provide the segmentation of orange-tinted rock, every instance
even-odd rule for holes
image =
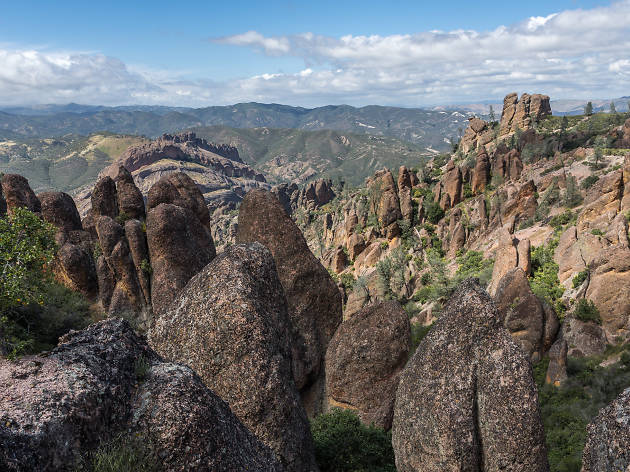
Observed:
[[[476,194],[483,193],[490,180],[490,163],[488,155],[484,152],[480,152],[477,156],[474,170],[473,172],[471,188],[473,193]]]

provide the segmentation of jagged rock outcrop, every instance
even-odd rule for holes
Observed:
[[[402,472],[441,472],[446,470],[493,471],[503,470],[532,472],[549,470],[542,424],[531,366],[526,356],[503,326],[504,322],[487,293],[473,280],[467,280],[460,285],[402,373],[396,397],[392,435],[397,471]]]
[[[519,179],[523,170],[523,164],[520,158],[520,153],[515,149],[503,152],[499,149],[493,156],[491,166],[491,173],[500,177],[505,181],[511,180],[515,181]]]
[[[508,224],[516,230],[521,222],[533,219],[538,207],[536,195],[537,189],[532,179],[519,187],[515,195],[507,200],[502,206],[501,211],[501,217],[503,222]]]
[[[41,208],[41,203],[29,185],[28,180],[21,175],[13,174],[3,174],[1,181],[1,187],[7,212],[11,213],[15,208],[22,207],[36,213],[40,212]]]
[[[401,166],[399,169],[397,185],[398,187],[398,194],[402,218],[411,223],[413,223],[413,216],[414,211],[413,208],[412,189],[411,174],[406,166]]]
[[[485,145],[489,144],[494,138],[494,133],[487,122],[475,117],[473,118],[469,118],[469,124],[465,131],[460,144],[460,148],[464,154],[475,151],[482,151],[485,149]]]
[[[555,338],[559,328],[559,322],[555,313],[552,308],[542,303],[531,290],[526,274],[522,268],[518,267],[509,271],[499,282],[494,299],[498,309],[504,319],[505,326],[519,345],[528,355],[533,362],[538,362],[545,352],[549,350]]]
[[[190,281],[151,330],[149,336],[151,346],[167,359],[193,367],[207,385],[225,400],[238,418],[264,443],[274,450],[288,471],[317,471],[308,421],[292,377],[290,335],[291,327],[284,295],[271,253],[259,243],[230,246]]]
[[[440,207],[445,210],[453,207],[462,201],[462,188],[463,182],[461,170],[452,160],[448,162],[445,175],[442,181],[443,188],[439,200]]]
[[[488,292],[491,296],[495,296],[499,283],[504,276],[514,268],[519,267],[528,275],[531,269],[530,242],[528,239],[519,240],[506,231],[499,235],[499,242],[495,257],[495,261],[491,281],[488,287]]]
[[[386,430],[391,428],[394,402],[400,373],[405,366],[411,346],[411,333],[408,315],[396,300],[367,306],[342,323],[331,341],[326,354],[326,388],[330,406],[352,409],[358,414],[362,422],[368,425],[373,424]]]
[[[567,371],[567,360],[568,346],[566,340],[562,339],[558,339],[552,346],[548,353],[550,361],[548,367],[545,380],[547,384],[550,384],[558,387],[568,378]]]
[[[119,213],[127,216],[128,218],[144,220],[146,215],[144,200],[142,194],[136,185],[130,172],[122,165],[119,167],[118,174],[116,178],[116,185]]]
[[[332,188],[332,181],[329,179],[317,179],[306,184],[299,194],[298,201],[299,206],[310,209],[318,208],[324,205],[334,199],[336,195]]]
[[[191,369],[179,365],[163,362],[122,319],[111,319],[94,324],[81,332],[71,332],[62,338],[58,347],[43,356],[29,356],[16,361],[0,361],[0,469],[8,471],[40,471],[73,469],[81,457],[108,443],[120,434],[138,438],[164,471],[220,471],[249,470],[261,472],[284,470],[271,451],[249,432],[221,399],[208,389]]]
[[[547,95],[536,94],[530,95],[526,93],[522,94],[519,101],[517,93],[512,93],[507,95],[504,99],[503,109],[500,122],[500,135],[503,136],[515,132],[518,128],[522,131],[529,130],[532,126],[532,120],[538,121],[547,116],[551,115],[550,99]]]
[[[195,182],[186,174],[182,172],[176,172],[167,175],[159,180],[156,184],[152,186],[148,193],[147,202],[147,208],[149,211],[161,204],[172,204],[190,210],[197,218],[202,225],[209,227],[210,221],[210,215],[202,194]]]
[[[373,179],[368,182],[368,186],[375,194],[376,198],[374,202],[376,206],[373,210],[377,216],[385,237],[392,239],[400,234],[400,230],[397,221],[403,217],[400,208],[400,203],[397,192],[397,187],[392,174],[389,170],[383,170],[375,173]]]
[[[73,200],[69,195],[62,192],[43,192],[37,196],[41,204],[41,215],[45,220],[58,228],[55,238],[59,248],[53,266],[53,272],[57,280],[68,288],[80,292],[91,299],[96,298],[98,291],[98,283],[95,266],[92,255],[93,246],[89,233],[83,231],[81,220]]]
[[[248,243],[258,241],[267,247],[273,255],[287,301],[292,327],[292,354],[294,379],[308,414],[312,416],[322,411],[324,399],[324,359],[328,344],[342,319],[342,305],[341,296],[336,285],[326,270],[310,251],[302,233],[287,214],[278,200],[272,193],[260,189],[251,191],[244,199],[239,210],[237,243]]]
[[[137,219],[127,220],[124,226],[125,234],[137,276],[144,298],[144,304],[149,305],[151,301],[150,278],[150,260],[146,235],[143,228],[143,224]]]
[[[480,151],[477,156],[473,173],[471,187],[472,192],[476,195],[484,192],[486,187],[490,182],[490,170],[491,168],[488,154],[484,151]]]
[[[560,331],[559,337],[567,342],[568,348],[568,355],[572,357],[585,357],[602,354],[607,346],[607,338],[605,333],[601,326],[593,322],[584,322],[572,316],[567,316],[563,321]]]
[[[111,177],[107,176],[98,180],[91,193],[91,213],[94,217],[101,216],[107,216],[111,218],[118,216],[118,202],[116,186],[114,181]]]
[[[189,280],[212,260],[216,254],[214,244],[209,230],[194,212],[187,208],[168,203],[161,203],[148,211],[146,225],[146,233],[151,266],[151,297],[154,315],[158,316],[166,309],[178,292],[187,284]]]
[[[587,429],[587,438],[582,458],[582,472],[609,472],[626,471],[630,469],[630,389],[626,389],[612,402],[600,411],[596,418],[590,423]]]

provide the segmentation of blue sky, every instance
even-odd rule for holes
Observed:
[[[252,100],[310,106],[332,103],[409,105],[414,106],[495,99],[510,91],[546,92],[557,98],[614,97],[626,91],[630,76],[630,2],[590,1],[466,2],[372,1],[341,1],[119,2],[3,2],[0,11],[0,105],[77,102],[99,104],[125,104],[136,103],[201,106]]]

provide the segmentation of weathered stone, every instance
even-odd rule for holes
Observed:
[[[254,437],[232,413],[225,403],[206,387],[195,373],[186,367],[163,362],[122,319],[108,319],[79,332],[71,332],[62,338],[59,346],[44,356],[29,356],[16,361],[0,361],[0,470],[32,471],[73,470],[80,459],[120,435],[138,438],[164,471],[220,471],[249,470],[259,472],[284,470],[271,451]],[[147,365],[146,379],[139,377],[139,364]]]
[[[147,211],[155,208],[162,203],[175,205],[189,210],[196,215],[199,220],[204,226],[209,227],[210,221],[210,216],[203,195],[193,180],[187,174],[180,172],[176,172],[167,175],[154,184],[149,191],[147,199]]]
[[[84,245],[65,243],[61,247],[57,253],[53,269],[57,280],[72,290],[80,292],[89,298],[95,298],[98,293],[98,281],[96,269],[91,251]]]
[[[462,201],[462,188],[463,182],[461,170],[451,159],[447,165],[445,176],[442,181],[443,183],[443,190],[439,202],[442,209],[447,210],[453,207]]]
[[[568,377],[566,368],[567,364],[567,359],[568,347],[565,339],[560,339],[555,342],[549,351],[549,356],[550,360],[547,371],[545,380],[547,384],[550,384],[559,387]]]
[[[365,249],[365,243],[364,239],[361,234],[353,233],[348,239],[346,244],[348,249],[348,255],[351,260],[355,260],[358,255]]]
[[[258,188],[248,193],[242,202],[239,213],[237,243],[245,243],[257,241],[268,247],[273,255],[287,300],[292,325],[293,375],[308,414],[313,416],[322,411],[324,398],[323,388],[324,370],[324,359],[327,346],[342,319],[342,305],[341,296],[334,282],[326,270],[310,251],[300,230],[286,213],[274,195]]]
[[[111,177],[106,176],[98,180],[92,191],[91,198],[91,207],[92,213],[95,217],[100,216],[107,216],[111,218],[118,216],[118,201],[116,185]]]
[[[545,351],[545,337],[555,337],[555,333],[551,333],[546,327],[547,317],[542,303],[531,290],[525,273],[522,269],[517,267],[509,271],[501,280],[498,285],[494,299],[498,310],[504,318],[505,326],[519,345],[528,355],[533,362],[539,361]],[[553,325],[557,333],[558,325],[557,320]]]
[[[392,434],[397,470],[401,472],[474,471],[499,471],[503,470],[532,472],[549,470],[536,390],[529,361],[503,326],[504,322],[489,296],[472,280],[466,280],[460,285],[402,373],[396,397]]]
[[[577,226],[579,232],[590,232],[591,229],[605,229],[613,220],[621,208],[621,202],[624,190],[623,183],[623,171],[620,170],[601,177],[588,191],[584,200],[584,208],[578,217]]]
[[[342,247],[337,247],[334,251],[332,255],[330,265],[333,271],[338,274],[345,269],[348,264],[348,260],[345,252]]]
[[[146,232],[152,270],[151,281],[151,297],[154,313],[158,316],[163,312],[180,290],[187,284],[191,277],[197,273],[215,257],[216,253],[212,238],[209,231],[189,208],[182,207],[172,204],[162,203],[150,209],[147,215]]]
[[[124,167],[120,165],[118,174],[116,178],[116,185],[119,213],[127,216],[128,218],[144,220],[146,215],[144,201],[142,194],[136,185],[130,172]]]
[[[100,255],[96,261],[96,270],[99,292],[99,299],[104,311],[108,311],[116,282],[114,275],[112,271],[107,263],[104,255]]]
[[[473,193],[476,195],[484,192],[486,187],[490,181],[490,162],[487,154],[485,151],[478,153],[473,174],[471,188]]]
[[[150,261],[145,231],[143,229],[143,224],[136,219],[126,221],[124,228],[126,237],[136,272],[138,280],[140,284],[144,298],[144,302],[148,305],[151,299],[150,292]]]
[[[308,421],[292,377],[291,369],[290,324],[284,295],[271,253],[259,243],[231,246],[193,277],[149,332],[150,345],[165,358],[194,367],[206,385],[224,399],[238,418],[264,443],[274,450],[289,471],[317,471]]]
[[[312,209],[321,207],[335,198],[335,194],[332,188],[332,181],[329,179],[319,179],[310,182],[301,190],[298,204],[303,207]]]
[[[600,411],[596,418],[590,423],[587,429],[587,438],[582,458],[582,472],[613,472],[630,470],[630,389],[626,389],[612,402]]]
[[[503,110],[500,123],[500,136],[515,132],[519,128],[522,132],[532,128],[532,120],[538,121],[547,116],[551,115],[550,98],[545,95],[536,94],[530,95],[524,92],[519,101],[517,93],[510,93],[504,99]]]
[[[499,237],[499,242],[495,257],[495,261],[491,281],[488,287],[488,292],[491,296],[495,296],[498,285],[502,278],[515,267],[519,267],[525,271],[529,271],[531,267],[529,248],[529,242],[520,241],[504,230]]]
[[[606,348],[607,342],[606,335],[601,327],[593,322],[584,322],[573,317],[569,316],[564,318],[560,332],[560,338],[566,340],[568,347],[568,355],[572,357],[585,357],[602,354]]]
[[[62,192],[42,192],[37,197],[41,203],[41,213],[43,218],[48,222],[65,232],[74,231],[83,229],[80,217],[75,204],[71,196]]]
[[[399,170],[397,186],[398,186],[398,194],[402,218],[411,223],[413,223],[413,213],[412,192],[412,188],[410,172],[405,166],[401,166]]]
[[[8,213],[12,213],[15,208],[21,207],[37,213],[41,211],[41,203],[29,185],[28,180],[20,175],[14,174],[3,174],[1,181],[2,192]]]
[[[517,150],[513,149],[501,154],[498,150],[493,157],[491,168],[492,175],[497,175],[506,181],[511,180],[515,181],[519,179],[523,169],[523,165],[520,158],[520,154]]]
[[[330,405],[350,409],[356,412],[364,423],[368,425],[372,424],[385,429],[391,428],[394,402],[400,373],[405,366],[411,345],[409,317],[396,300],[367,306],[353,316],[342,323],[330,343],[326,356],[326,385]]]

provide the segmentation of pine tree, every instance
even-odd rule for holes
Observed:
[[[610,113],[612,114],[616,113],[616,109],[614,101],[611,101],[610,106]]]
[[[593,105],[591,101],[588,101],[586,105],[584,110],[584,114],[588,116],[591,116],[593,113]]]
[[[489,105],[489,113],[490,123],[493,124],[496,120],[496,119],[493,107],[492,105]]]

